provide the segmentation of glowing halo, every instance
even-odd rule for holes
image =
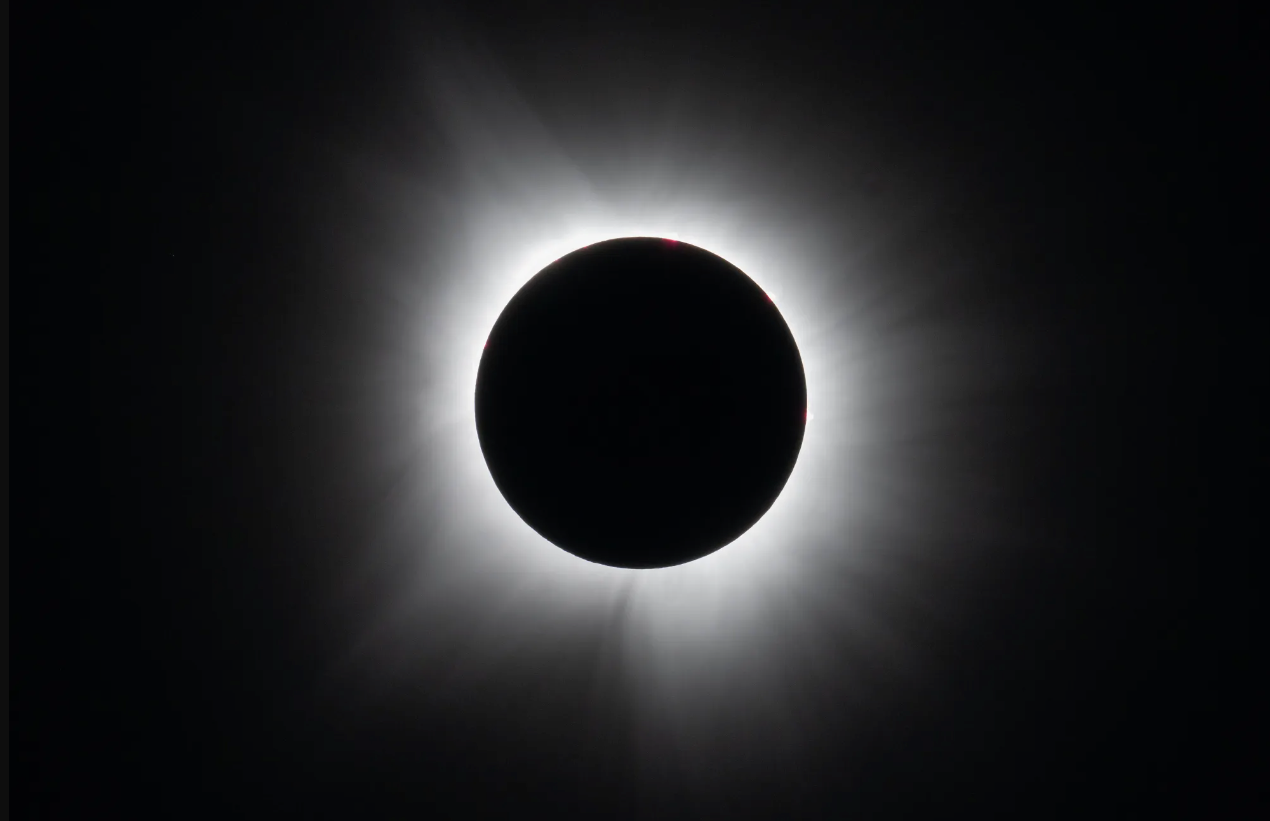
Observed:
[[[372,689],[403,688],[425,674],[431,691],[463,692],[549,667],[561,649],[594,640],[601,700],[629,701],[646,720],[639,732],[672,734],[684,744],[709,744],[707,727],[740,720],[776,728],[848,715],[852,704],[898,680],[919,681],[925,674],[914,634],[931,631],[955,596],[930,597],[950,562],[969,575],[979,554],[1011,529],[1006,516],[991,511],[993,475],[941,454],[962,443],[961,427],[980,392],[1009,378],[1017,353],[996,331],[965,325],[915,327],[909,317],[940,298],[946,277],[893,276],[892,271],[944,263],[895,258],[896,238],[913,225],[913,203],[930,199],[918,188],[846,225],[807,210],[801,182],[741,182],[741,171],[781,159],[760,153],[730,170],[703,161],[696,175],[623,160],[597,173],[574,163],[491,61],[458,46],[442,49],[427,74],[424,98],[455,159],[441,191],[415,189],[386,170],[362,188],[423,236],[414,259],[373,275],[367,287],[394,293],[389,319],[399,368],[373,385],[374,401],[387,418],[409,413],[409,427],[393,428],[365,462],[391,480],[391,499],[377,506],[358,561],[367,567],[392,567],[393,595],[359,611],[358,640],[332,678],[363,678]],[[761,520],[727,548],[685,565],[648,571],[618,569],[576,559],[535,534],[503,500],[485,465],[475,432],[474,391],[482,351],[501,310],[526,281],[553,260],[590,243],[631,235],[683,240],[723,257],[749,275],[777,304],[803,356],[809,418],[797,464],[780,497]],[[789,688],[827,665],[848,665],[859,690],[835,690],[831,702],[795,699]]]

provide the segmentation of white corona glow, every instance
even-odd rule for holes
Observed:
[[[902,622],[921,609],[922,562],[939,539],[968,552],[967,517],[983,510],[974,476],[960,475],[947,503],[920,483],[935,481],[885,450],[908,453],[922,436],[954,437],[956,415],[938,402],[993,371],[985,350],[1006,351],[989,333],[915,333],[905,320],[928,295],[888,276],[876,248],[912,209],[909,201],[846,225],[799,210],[803,192],[768,182],[747,187],[751,169],[782,157],[758,155],[728,166],[700,157],[700,172],[666,171],[655,161],[617,160],[599,173],[581,170],[489,58],[458,44],[439,51],[420,96],[456,155],[450,189],[425,195],[437,205],[417,226],[430,243],[417,259],[383,275],[384,288],[417,296],[397,321],[407,329],[401,368],[376,394],[383,407],[412,413],[411,441],[386,442],[380,462],[402,477],[368,537],[367,562],[398,566],[398,597],[367,618],[346,665],[382,679],[423,669],[460,687],[508,672],[550,665],[556,649],[584,636],[601,636],[610,697],[628,699],[647,720],[641,731],[672,733],[685,744],[705,743],[709,722],[740,721],[788,725],[799,678],[845,653],[860,664],[860,691],[877,684],[866,671],[887,668],[887,676],[917,675]],[[732,544],[695,562],[658,570],[617,569],[580,560],[539,537],[505,502],[484,463],[474,423],[476,373],[491,329],[509,300],[539,270],[572,251],[603,240],[631,236],[661,237],[690,243],[725,258],[757,283],[779,308],[803,357],[810,413],[796,467],[768,514]],[[373,187],[395,212],[410,213],[422,195],[384,171]],[[856,692],[836,691],[833,710],[848,710]],[[991,531],[976,520],[975,539]],[[428,227],[439,213],[446,229]]]
[[[511,297],[538,271],[569,252],[607,239],[635,236],[670,237],[704,248],[736,265],[762,287],[779,277],[793,279],[810,276],[769,248],[744,239],[744,225],[699,226],[675,232],[676,219],[581,219],[568,203],[560,203],[562,213],[574,212],[576,224],[559,236],[509,244],[459,281],[461,290],[478,290],[486,296],[468,303],[469,311],[451,313],[453,325],[425,344],[450,349],[443,381],[431,396],[422,423],[432,430],[443,420],[450,446],[449,469],[463,488],[454,500],[454,525],[480,529],[489,536],[462,561],[516,578],[524,593],[534,590],[535,608],[608,608],[619,592],[631,587],[631,616],[641,622],[640,631],[666,631],[665,639],[692,653],[719,652],[727,634],[741,629],[746,619],[759,617],[773,585],[788,584],[799,571],[799,523],[811,517],[831,521],[840,514],[831,500],[841,492],[841,478],[833,477],[836,441],[847,433],[822,426],[807,429],[798,462],[781,496],[755,526],[724,549],[689,564],[652,571],[634,571],[591,564],[576,558],[542,539],[509,508],[491,479],[476,438],[473,397],[477,371],[488,332]],[[847,374],[834,375],[827,369],[823,346],[845,342],[838,333],[826,339],[823,328],[827,318],[815,316],[815,307],[794,299],[781,310],[800,347],[810,395],[822,406],[829,406],[845,387]],[[697,212],[707,211],[704,203],[693,203]]]

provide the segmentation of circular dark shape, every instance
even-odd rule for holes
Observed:
[[[740,270],[714,254],[682,242],[644,237],[609,240],[579,249],[543,269],[516,294],[496,321],[482,357],[476,385],[476,424],[481,447],[495,483],[516,513],[541,536],[572,554],[596,563],[627,568],[655,568],[683,564],[716,551],[752,527],[772,505],[790,476],[800,449],[806,420],[806,383],[797,345],[779,312],[761,289]]]

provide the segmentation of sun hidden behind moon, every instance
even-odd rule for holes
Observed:
[[[806,383],[797,344],[779,311],[758,285],[724,259],[689,243],[646,237],[612,239],[581,248],[549,264],[517,292],[496,321],[482,355],[476,386],[476,428],[487,466],[503,497],[526,524],[556,546],[591,562],[623,568],[656,568],[684,564],[719,550],[752,527],[775,502],[796,464],[806,421]]]

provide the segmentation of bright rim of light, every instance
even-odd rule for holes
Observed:
[[[522,593],[533,596],[535,609],[559,607],[606,610],[624,588],[631,587],[633,614],[651,631],[665,630],[675,644],[702,642],[718,651],[721,630],[733,635],[749,618],[761,618],[762,603],[798,574],[800,533],[808,520],[831,521],[846,512],[841,509],[843,473],[834,454],[847,420],[840,416],[838,430],[828,423],[807,426],[799,459],[786,487],[767,514],[745,534],[723,549],[689,564],[651,571],[626,570],[588,563],[545,541],[514,513],[495,486],[481,453],[475,429],[473,397],[477,370],[488,333],[511,297],[538,271],[569,252],[607,239],[637,236],[674,238],[706,249],[733,263],[767,291],[777,283],[783,292],[803,274],[791,260],[774,260],[773,250],[745,237],[744,226],[674,230],[681,222],[661,223],[653,219],[607,221],[595,218],[558,236],[513,243],[497,250],[460,280],[457,291],[479,291],[483,296],[468,302],[468,311],[454,311],[452,325],[427,342],[430,349],[445,348],[441,360],[449,363],[442,380],[427,398],[430,409],[422,421],[432,435],[441,434],[449,444],[446,475],[453,481],[453,526],[482,532],[481,542],[455,561],[476,571],[512,577]],[[809,402],[831,410],[844,389],[847,375],[830,373],[824,353],[825,342],[840,342],[817,332],[816,308],[793,297],[782,301],[781,312],[799,344],[808,385]]]
[[[903,320],[926,295],[867,268],[895,213],[853,225],[795,215],[803,192],[770,183],[748,193],[744,182],[765,156],[723,167],[703,160],[697,175],[618,159],[598,176],[580,171],[492,63],[458,50],[442,56],[430,74],[426,100],[457,155],[449,190],[419,192],[399,183],[400,197],[379,195],[398,213],[421,212],[419,259],[382,279],[417,305],[398,320],[406,337],[402,368],[376,400],[394,411],[413,407],[414,441],[383,443],[382,472],[400,477],[364,551],[367,565],[394,566],[400,594],[367,620],[344,668],[408,682],[422,669],[433,686],[466,684],[548,664],[558,648],[602,634],[604,664],[620,672],[605,677],[654,725],[690,735],[713,720],[780,721],[796,700],[788,683],[846,653],[858,659],[883,657],[891,674],[916,664],[894,614],[917,612],[925,558],[934,539],[964,545],[988,532],[974,480],[953,463],[958,480],[937,487],[920,455],[921,471],[878,455],[891,446],[898,453],[923,436],[954,440],[956,414],[938,401],[961,392],[1007,347],[987,333],[928,331],[916,339]],[[545,541],[517,516],[495,486],[480,450],[474,419],[474,390],[480,358],[494,323],[513,295],[539,270],[572,251],[610,238],[655,236],[694,244],[727,260],[753,279],[777,305],[801,350],[810,410],[798,462],[768,514],[737,540],[703,559],[661,570],[626,570],[586,562]],[[827,635],[828,626],[850,625],[851,637]],[[390,174],[380,174],[377,188],[393,185]],[[420,196],[436,205],[419,209]]]

